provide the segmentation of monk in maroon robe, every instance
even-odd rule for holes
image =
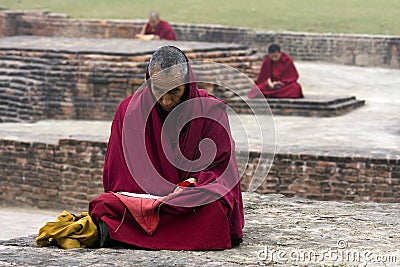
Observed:
[[[300,85],[297,81],[299,76],[295,66],[291,58],[287,54],[283,53],[278,45],[272,44],[268,49],[268,54],[263,61],[261,69],[257,79],[256,84],[248,94],[248,98],[257,98],[261,97],[272,98],[302,98],[303,96],[302,90]]]
[[[159,19],[159,15],[155,12],[151,12],[149,16],[149,20],[143,27],[140,33],[137,37],[140,38],[144,36],[142,39],[146,39],[145,37],[147,36],[151,36],[153,40],[159,40],[159,39],[176,41],[176,37],[174,32],[172,28],[168,22]]]
[[[141,248],[152,249],[187,250],[205,250],[228,249],[238,245],[242,242],[244,221],[243,208],[238,169],[234,153],[234,142],[230,131],[225,102],[209,95],[206,90],[198,89],[188,59],[182,51],[172,46],[163,46],[152,55],[146,74],[146,85],[123,101],[117,109],[113,122],[105,160],[103,175],[104,193],[90,202],[89,211],[92,218],[98,224],[100,236],[100,246],[107,246],[115,241]],[[126,196],[123,192],[161,196],[158,200]],[[213,142],[214,146],[208,146],[209,142]]]

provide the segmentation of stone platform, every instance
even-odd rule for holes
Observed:
[[[190,52],[200,52],[237,51],[241,49],[249,49],[244,45],[229,43],[213,43],[190,41],[173,41],[161,40],[147,41],[131,39],[123,39],[113,38],[107,39],[85,38],[52,37],[30,36],[15,36],[13,37],[6,37],[0,38],[0,50],[33,51],[43,51],[65,53],[69,54],[73,53],[82,54],[127,55],[133,56],[136,55],[150,55],[158,48],[167,44],[176,45],[182,50],[193,56]],[[196,55],[200,57],[201,55]]]
[[[237,248],[221,251],[152,251],[116,248],[62,250],[54,247],[38,248],[34,242],[35,236],[17,238],[0,242],[0,266],[6,266],[375,266],[400,266],[400,234],[398,230],[400,226],[400,204],[353,203],[349,202],[324,202],[295,198],[284,198],[280,195],[261,195],[244,193],[245,216],[246,224],[244,230],[244,242]],[[6,229],[10,226],[5,224],[1,229]],[[5,220],[13,221],[11,216]],[[25,228],[22,223],[20,227]]]
[[[174,45],[182,49],[191,60],[196,60],[223,63],[244,73],[253,73],[253,65],[259,63],[259,56],[249,47],[242,45],[223,43],[155,41],[144,41],[128,39],[103,39],[21,36],[0,38],[0,121],[36,121],[42,119],[112,119],[115,110],[120,102],[135,91],[144,81],[146,68],[152,53],[158,48],[165,45]],[[206,76],[219,75],[215,68],[210,69],[204,68],[194,70],[199,80]],[[220,80],[227,75],[222,73]],[[213,87],[204,87],[212,91]],[[233,79],[234,84],[240,84]]]
[[[272,98],[267,100],[268,103],[271,110],[274,115],[310,116],[321,117],[330,117],[342,115],[362,106],[365,104],[365,100],[359,100],[354,96],[344,97],[328,95],[305,95],[305,97],[300,99],[276,99]],[[242,114],[250,114],[253,112],[261,111],[265,110],[265,100],[253,99],[244,101],[239,98],[233,98],[228,100],[228,105],[236,112]],[[249,109],[248,102],[253,108],[253,110]]]
[[[192,61],[204,61],[202,65],[192,64],[200,87],[206,89],[218,97],[226,100],[238,113],[249,113],[247,106],[235,98],[232,90],[244,97],[253,85],[245,75],[254,79],[258,72],[262,55],[258,54],[252,49],[244,45],[224,43],[153,41],[144,41],[128,39],[108,39],[20,36],[0,38],[0,122],[10,121],[19,122],[32,122],[45,119],[62,119],[107,120],[112,119],[115,110],[120,102],[139,88],[144,82],[145,70],[152,53],[161,46],[169,44],[180,47]],[[364,103],[355,99],[343,99],[319,98],[306,94],[306,99],[296,101],[278,100],[270,100],[272,111],[277,115],[318,116],[322,117],[340,115],[350,111]],[[220,63],[232,67],[228,69],[211,63]]]

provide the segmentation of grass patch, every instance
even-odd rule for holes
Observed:
[[[400,35],[400,0],[306,0],[250,0],[246,1],[202,0],[176,0],[172,1],[158,0],[117,0],[113,1],[105,0],[0,0],[0,8],[14,9],[48,9],[55,13],[65,13],[75,18],[113,18],[124,19],[141,18],[145,19],[150,11],[157,10],[163,19],[175,22],[210,24],[217,24],[248,27],[257,30],[321,32],[344,33],[359,33]]]

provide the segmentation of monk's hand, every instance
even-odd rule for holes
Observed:
[[[189,178],[184,181],[187,181],[193,184],[197,182],[197,179],[195,178]]]
[[[278,81],[276,81],[272,83],[273,85],[274,86],[271,88],[277,89],[275,88],[280,88],[282,86],[282,82]]]
[[[174,193],[178,193],[182,192],[184,187],[178,186],[177,186],[173,192]]]
[[[271,80],[271,78],[268,78],[267,83],[267,84],[269,88],[273,88],[274,86],[274,84]]]
[[[188,185],[184,186],[180,186],[179,184],[183,184],[183,183],[187,182],[191,184],[193,184],[197,182],[197,179],[195,178],[189,178],[187,179],[182,182],[178,184],[178,185],[173,192],[173,193],[182,192],[184,188],[185,187]]]
[[[154,35],[153,40],[160,40],[160,36],[156,35]]]

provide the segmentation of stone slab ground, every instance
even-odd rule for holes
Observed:
[[[244,243],[238,248],[222,251],[203,251],[199,252],[177,251],[152,251],[116,248],[62,250],[54,247],[44,248],[38,248],[34,242],[34,236],[24,237],[0,241],[0,266],[324,266],[324,264],[338,266],[400,266],[400,203],[382,204],[371,203],[327,202],[316,201],[299,198],[285,198],[280,195],[264,195],[244,193],[246,223]],[[20,224],[21,230],[25,226],[30,225],[27,212],[27,222]],[[1,228],[8,227],[0,222]]]
[[[310,116],[317,117],[331,117],[343,115],[365,105],[365,100],[359,100],[354,96],[347,96],[319,95],[307,95],[303,98],[297,99],[278,99],[276,98],[268,99],[268,103],[273,115],[299,116],[310,117]],[[265,109],[265,100],[261,99],[252,99],[250,100],[246,98],[241,99],[239,97],[227,100],[229,107],[233,109],[236,113],[243,114],[249,114],[261,112]],[[247,105],[250,104],[251,108]]]

